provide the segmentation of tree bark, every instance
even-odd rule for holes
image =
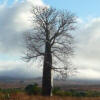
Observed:
[[[51,47],[49,42],[46,42],[45,51],[44,62],[43,69],[43,73],[42,86],[42,94],[45,96],[52,96],[52,60]]]

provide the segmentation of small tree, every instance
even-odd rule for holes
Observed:
[[[67,73],[68,75],[69,65],[70,64],[69,62],[70,60],[69,59],[73,53],[73,38],[70,32],[75,29],[74,24],[76,22],[76,18],[75,17],[72,13],[65,10],[64,11],[60,10],[52,9],[54,8],[40,7],[33,7],[32,13],[33,15],[32,20],[33,26],[33,30],[25,34],[25,40],[27,51],[25,54],[27,56],[23,57],[28,61],[29,61],[35,58],[41,58],[43,61],[43,70],[42,87],[42,91],[43,95],[49,96],[52,95],[52,91],[53,81],[52,71],[56,72],[61,74],[61,77],[66,77]]]
[[[25,89],[26,93],[28,93],[30,95],[40,95],[41,91],[41,90],[38,85],[39,84],[34,83],[36,84],[26,86]]]

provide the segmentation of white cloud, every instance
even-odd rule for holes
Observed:
[[[22,41],[22,36],[21,36],[23,32],[31,28],[32,24],[31,26],[31,18],[32,16],[31,11],[32,5],[44,5],[44,3],[40,0],[24,0],[24,2],[23,3],[19,3],[19,1],[15,1],[15,2],[12,6],[8,6],[6,3],[8,2],[6,1],[2,4],[0,6],[0,36],[1,34],[0,39],[0,52],[7,52],[11,53],[9,52],[13,53],[13,51],[16,52],[14,51],[18,52],[18,50],[22,49],[22,44],[20,43],[22,43],[21,39]]]
[[[81,79],[90,79],[88,80],[93,79],[99,79],[100,77],[100,72],[98,71],[97,71],[90,69],[86,68],[88,69],[79,70],[79,71],[81,74],[76,76],[78,77],[76,78]]]
[[[9,61],[0,61],[0,76],[4,76],[17,77],[25,77],[23,78],[27,77],[25,78],[30,77],[40,77],[42,75],[42,71],[41,67],[38,66],[37,68],[38,61],[33,63],[27,63],[20,61],[14,60],[16,61],[12,60],[7,60]]]
[[[82,78],[90,78],[88,77],[93,78],[99,78],[100,74],[100,48],[99,49],[100,41],[100,18],[93,18],[93,19],[89,21],[84,23],[84,25],[81,25],[80,31],[79,29],[77,34],[76,35],[77,40],[78,38],[76,45],[77,45],[76,54],[74,60],[74,64],[79,67],[78,68],[78,69],[80,73],[78,73],[81,79]]]
[[[43,0],[16,0],[11,4],[13,5],[7,5],[7,2],[9,1],[3,0],[5,1],[1,4],[0,5],[0,74],[1,72],[0,77],[1,75],[6,76],[24,76],[33,76],[34,78],[34,75],[37,76],[41,74],[41,71],[31,65],[28,65],[19,59],[17,58],[21,58],[23,49],[22,33],[27,30],[31,29],[32,24],[31,23],[31,9],[33,5],[46,5],[41,1]],[[36,66],[36,63],[33,65]],[[30,67],[32,66],[33,68]]]

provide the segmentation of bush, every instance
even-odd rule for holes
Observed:
[[[61,90],[61,88],[59,87],[54,87],[52,92],[53,92],[54,95],[61,96],[65,96],[65,91]]]
[[[36,95],[41,94],[41,88],[38,87],[38,84],[34,83],[36,84],[26,86],[25,91],[27,94],[32,95]]]
[[[65,96],[72,96],[72,93],[69,91],[65,91]]]
[[[54,87],[52,91],[53,93],[54,94],[58,94],[56,93],[62,90],[58,87]]]

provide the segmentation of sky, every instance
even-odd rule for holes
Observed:
[[[32,16],[30,11],[33,4],[34,5],[44,5],[52,7],[59,9],[66,9],[74,13],[77,17],[77,28],[73,34],[74,34],[76,43],[75,44],[76,48],[75,50],[75,54],[73,58],[73,64],[77,67],[77,71],[76,75],[72,76],[73,78],[90,79],[99,79],[100,77],[100,47],[99,49],[100,41],[100,12],[99,14],[100,8],[100,0],[52,0],[0,0],[0,76],[22,77],[37,77],[42,75],[42,68],[38,68],[38,61],[28,63],[24,62],[21,58],[23,55],[24,50],[22,33],[30,29],[31,25],[31,20],[30,22],[31,16]]]
[[[42,0],[47,4],[48,4],[53,7],[55,7],[59,9],[67,9],[73,11],[78,17],[82,17],[83,18],[89,16],[93,16],[97,17],[98,16],[99,18],[100,15],[99,10],[100,8],[99,3],[100,5],[100,0],[58,0],[60,1],[56,0]]]

